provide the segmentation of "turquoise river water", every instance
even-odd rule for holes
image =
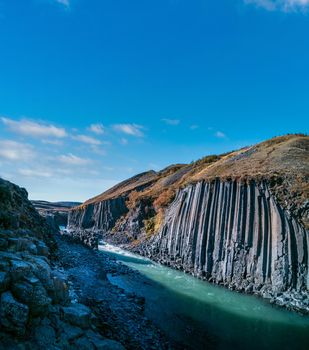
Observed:
[[[145,315],[161,328],[167,335],[185,349],[216,349],[220,350],[231,349],[241,349],[300,350],[309,350],[309,316],[304,316],[273,306],[260,298],[235,292],[200,280],[182,272],[163,266],[143,257],[131,253],[109,244],[102,244],[99,248],[131,268],[138,271],[145,278],[141,278],[137,275],[124,275],[108,276],[111,282],[128,291],[136,294],[145,297]]]

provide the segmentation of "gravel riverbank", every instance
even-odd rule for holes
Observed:
[[[97,251],[75,242],[65,235],[58,235],[56,239],[58,247],[57,254],[53,262],[56,268],[62,271],[68,279],[70,284],[70,293],[74,301],[87,305],[91,309],[95,316],[95,323],[97,328],[104,337],[114,339],[119,342],[127,349],[171,349],[176,347],[170,344],[160,330],[153,325],[144,315],[144,299],[137,296],[133,293],[128,293],[120,288],[111,284],[106,277],[108,273],[117,274],[139,274],[101,252]]]

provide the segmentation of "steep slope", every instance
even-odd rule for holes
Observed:
[[[184,270],[214,282],[226,285],[233,289],[249,291],[262,292],[265,296],[269,292],[281,293],[287,290],[296,290],[305,296],[309,287],[308,272],[308,254],[309,246],[308,233],[302,225],[277,203],[266,183],[241,183],[236,181],[224,182],[218,180],[211,183],[203,181],[179,191],[175,200],[168,209],[160,232],[146,248],[146,254],[162,262]]]
[[[118,343],[109,341],[103,338],[93,322],[94,316],[91,309],[83,304],[73,303],[70,294],[69,282],[65,274],[57,268],[55,256],[57,247],[54,237],[56,232],[48,225],[46,221],[35,209],[28,199],[26,190],[0,178],[0,349],[79,349],[84,348],[91,349],[106,348],[125,349]]]
[[[33,236],[44,241],[51,246],[55,243],[52,237],[53,231],[47,224],[45,220],[42,218],[28,199],[28,192],[23,188],[21,188],[14,184],[0,178],[0,230],[27,230],[31,231]]]
[[[128,248],[150,256],[156,260],[187,271],[211,281],[223,284],[236,289],[273,297],[279,303],[282,298],[280,292],[290,292],[283,297],[288,299],[291,307],[305,310],[309,308],[304,301],[308,296],[308,287],[309,167],[309,137],[302,135],[289,135],[275,138],[250,147],[217,156],[208,156],[192,164],[171,166],[157,173],[151,172],[141,174],[120,184],[99,196],[92,199],[72,211],[69,216],[69,225],[72,233],[87,243],[95,246],[100,237],[119,243],[126,243]]]

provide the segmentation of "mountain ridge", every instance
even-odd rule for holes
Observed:
[[[171,165],[158,172],[152,170],[138,174],[116,185],[99,195],[87,200],[76,209],[81,208],[87,205],[119,197],[127,198],[132,201],[141,201],[149,198],[158,204],[159,210],[162,201],[162,209],[169,205],[179,189],[202,180],[213,181],[217,178],[228,180],[248,181],[252,179],[260,181],[265,180],[275,187],[276,196],[283,206],[288,207],[290,201],[292,203],[289,209],[298,210],[309,196],[309,137],[304,134],[291,134],[273,138],[252,146],[246,147],[219,155],[209,155],[189,164],[179,164]],[[309,218],[304,217],[305,225],[309,228]],[[281,187],[285,187],[289,193],[284,193]]]

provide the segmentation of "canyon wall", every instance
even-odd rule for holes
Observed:
[[[120,217],[124,223],[131,220],[124,197],[88,205],[72,212],[69,219],[70,226],[80,239],[93,246],[97,244],[98,238],[103,238],[117,244],[122,243],[128,248],[159,262],[185,271],[209,281],[224,285],[232,289],[258,294],[270,298],[275,297],[274,302],[309,312],[309,301],[308,294],[309,284],[308,269],[309,234],[302,224],[287,211],[281,207],[265,182],[256,182],[222,181],[218,179],[211,182],[202,181],[178,190],[176,197],[165,211],[163,222],[158,232],[151,235],[140,229],[138,234],[128,231],[129,225],[114,225]],[[120,233],[119,227],[127,227]],[[131,235],[132,243],[127,241]]]
[[[68,220],[68,227],[71,229],[87,229],[91,228],[96,230],[107,231],[112,229],[118,219],[128,211],[128,210],[125,204],[125,199],[122,197],[118,197],[120,198],[112,199],[79,207],[70,212]]]
[[[113,228],[119,218],[126,214],[128,210],[126,206],[124,197],[118,197],[118,198],[106,200],[99,202],[93,203],[75,208],[69,213],[68,220],[68,229],[71,235],[79,240],[92,247],[97,247],[99,238],[101,238],[103,232],[108,232]]]
[[[257,184],[252,181],[248,185],[237,182],[222,182],[218,180],[212,183],[200,182],[179,191],[175,200],[168,209],[160,232],[152,240],[152,244],[146,247],[147,254],[159,261],[180,268],[214,282],[227,285],[235,289],[249,291],[269,290],[275,292],[281,292],[289,290],[305,291],[309,290],[308,263],[309,233],[286,211],[279,206],[265,183]]]

